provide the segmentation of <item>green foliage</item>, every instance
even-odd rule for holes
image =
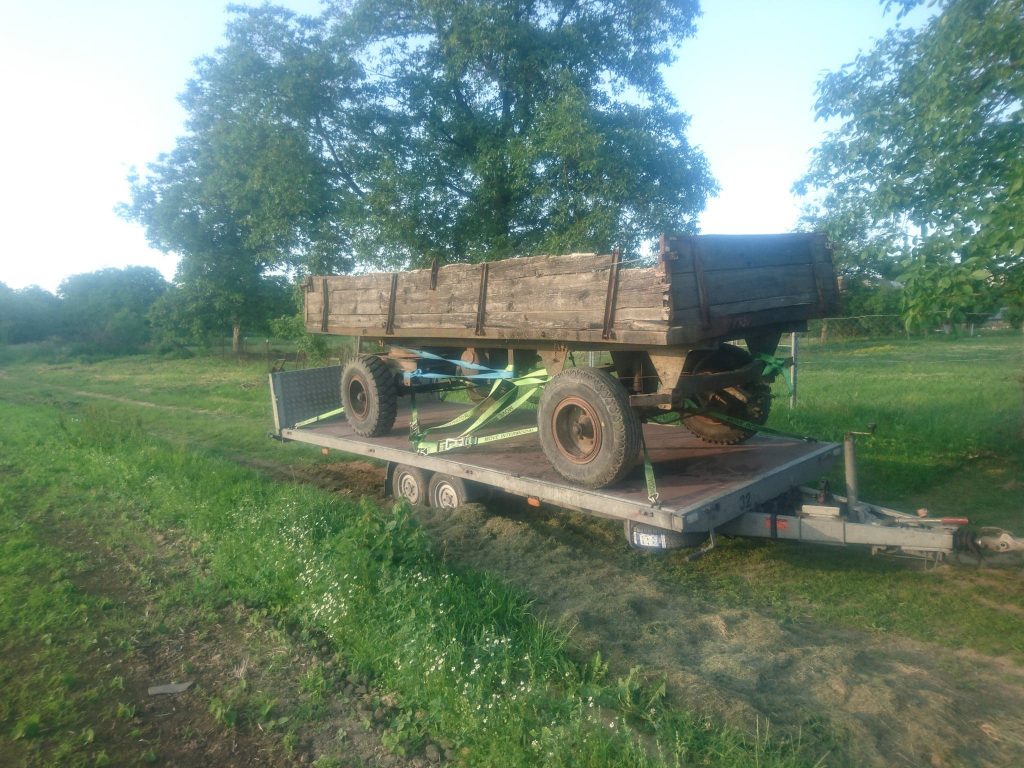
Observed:
[[[1024,155],[1024,68],[1024,5],[1021,0],[942,0],[934,4],[939,11],[919,31],[896,28],[853,63],[825,77],[819,85],[818,116],[824,119],[839,118],[844,122],[817,148],[810,170],[796,190],[822,189],[825,193],[812,217],[831,229],[853,254],[872,268],[879,256],[905,261],[915,284],[907,296],[908,324],[928,323],[934,317],[951,317],[970,309],[993,311],[1002,305],[1024,305]],[[957,285],[957,296],[949,302],[942,294],[944,284]],[[922,3],[904,0],[898,3],[906,11]]]
[[[592,3],[427,3],[420,0],[332,3],[320,18],[301,17],[278,7],[235,8],[224,47],[200,61],[182,101],[189,114],[188,134],[132,182],[132,201],[121,213],[143,224],[153,245],[183,256],[177,282],[204,295],[218,314],[239,323],[250,285],[274,268],[302,272],[346,271],[356,263],[391,266],[500,257],[531,252],[633,246],[663,230],[691,230],[713,186],[704,157],[685,140],[687,117],[677,110],[660,74],[678,41],[692,33],[698,4],[692,0],[604,0]]]
[[[58,289],[62,299],[61,312],[66,337],[89,350],[110,353],[130,353],[138,351],[150,340],[150,328],[147,318],[150,309],[168,289],[168,284],[155,268],[131,266],[123,269],[104,269],[96,272],[74,275],[65,279]]]
[[[212,338],[222,338],[243,327],[251,334],[267,334],[271,329],[271,319],[292,309],[292,288],[282,276],[258,277],[250,273],[233,281],[228,279],[221,287],[215,278],[195,276],[173,287],[152,307],[149,316],[159,348],[166,352],[194,344],[204,344]]]
[[[890,281],[873,281],[869,279],[853,280],[847,279],[841,293],[842,315],[850,317],[877,315],[899,315],[903,307],[904,290],[900,285]]]
[[[985,260],[980,258],[967,259],[959,263],[951,263],[944,260],[935,260],[931,263],[921,256],[911,262],[909,270],[901,277],[904,283],[903,300],[903,316],[908,329],[926,329],[941,326],[951,327],[966,321],[969,315],[982,313],[993,308],[987,289],[992,276],[990,271],[984,267]]]
[[[621,245],[629,247],[664,230],[691,230],[708,194],[715,190],[702,155],[685,141],[686,116],[678,111],[662,80],[660,68],[672,60],[672,47],[692,32],[698,5],[690,0],[603,1],[584,4],[547,2],[425,3],[416,0],[334,4],[331,10],[349,36],[377,94],[372,181],[366,183],[374,242],[363,242],[367,261],[408,261],[421,266],[435,257],[445,260],[496,258],[540,251],[554,252]]]
[[[14,290],[0,282],[0,344],[19,344],[47,339],[62,331],[60,312],[60,300],[52,294],[37,286],[31,286],[18,290]]]
[[[272,336],[278,339],[295,341],[300,351],[304,352],[308,360],[312,362],[323,362],[327,357],[328,348],[326,336],[310,334],[306,329],[303,317],[299,314],[291,314],[272,319],[269,324]]]
[[[120,209],[123,216],[142,223],[153,246],[182,256],[176,278],[181,290],[178,306],[166,309],[166,315],[191,319],[193,333],[228,325],[238,338],[242,328],[282,312],[267,308],[267,289],[276,282],[267,276],[300,267],[337,270],[351,265],[340,255],[345,242],[339,221],[350,194],[338,186],[336,163],[318,133],[347,103],[345,84],[354,74],[343,52],[336,56],[328,50],[323,26],[297,20],[290,11],[268,7],[238,10],[227,30],[227,44],[213,56],[198,61],[196,75],[181,99],[188,113],[187,133],[172,151],[151,164],[145,177],[132,175],[132,201]]]

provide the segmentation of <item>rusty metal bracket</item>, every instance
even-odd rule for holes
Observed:
[[[611,339],[614,334],[615,308],[617,297],[621,259],[621,252],[620,248],[614,248],[612,255],[612,262],[610,266],[605,306],[602,335],[602,339]]]
[[[699,247],[694,247],[691,251],[698,295],[699,308],[702,324],[706,327],[711,324],[708,295],[705,280],[705,275],[703,261]]]
[[[325,277],[322,281],[322,303],[321,326],[321,332],[326,333],[328,329],[329,314],[330,310],[329,303],[329,288],[328,281]]]
[[[397,295],[398,272],[394,272],[391,276],[390,292],[387,313],[387,317],[385,327],[385,334],[394,334],[395,307]]]
[[[484,325],[485,327],[486,300],[489,269],[489,263],[484,261],[481,265],[480,283],[476,321],[475,334],[479,336],[485,334]]]
[[[673,261],[677,260],[678,256],[673,247],[672,240],[676,238],[671,238],[664,233],[659,236],[659,259],[663,262]]]

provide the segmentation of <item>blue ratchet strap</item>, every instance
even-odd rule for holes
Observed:
[[[420,358],[448,363],[460,368],[480,372],[473,374],[461,374],[456,378],[474,379],[510,379],[515,376],[510,368],[500,370],[479,364],[461,360],[453,360],[425,351],[396,347],[407,351]],[[417,370],[411,373],[407,372],[403,374],[406,379],[416,378],[431,379],[446,379],[455,378],[451,375],[439,373],[428,373]]]

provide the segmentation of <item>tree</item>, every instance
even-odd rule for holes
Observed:
[[[0,343],[15,344],[44,340],[58,334],[61,330],[61,301],[53,294],[37,286],[32,286],[15,290],[0,282]]]
[[[213,56],[197,61],[197,72],[181,99],[188,113],[187,132],[174,149],[149,166],[146,177],[132,177],[132,202],[121,209],[122,215],[142,223],[153,246],[178,254],[182,257],[176,279],[194,307],[203,302],[202,325],[207,327],[210,310],[231,326],[237,352],[243,325],[261,315],[267,276],[299,268],[336,271],[352,267],[342,252],[347,249],[349,205],[358,205],[361,191],[350,178],[343,155],[331,145],[326,128],[354,97],[350,84],[360,74],[344,53],[326,43],[324,24],[266,5],[257,9],[237,8],[227,31],[227,44]]]
[[[282,315],[295,313],[293,289],[283,275],[233,281],[229,275],[188,274],[152,307],[149,317],[159,348],[164,351],[194,344],[207,344],[213,339],[232,335],[232,348],[236,353],[242,350],[242,340],[236,330],[245,327],[250,334],[265,334],[270,328],[270,321]],[[186,260],[183,264],[193,267],[191,260]],[[234,291],[224,288],[233,284]]]
[[[456,0],[356,0],[329,6],[338,32],[361,60],[376,98],[376,119],[372,121],[371,175],[364,182],[370,224],[358,244],[366,262],[423,265],[435,257],[445,261],[504,257],[517,254],[631,246],[663,230],[694,230],[697,214],[715,188],[702,154],[686,142],[687,117],[679,112],[663,81],[660,69],[672,60],[674,45],[691,33],[698,10],[695,0],[494,1],[467,3]]]
[[[150,340],[150,329],[147,318],[150,309],[168,288],[168,283],[156,269],[150,267],[130,266],[123,269],[110,268],[68,277],[60,284],[58,292],[62,300],[62,312],[65,336],[92,349],[108,352],[136,352]]]
[[[990,310],[1002,304],[1024,309],[1024,4],[1024,0],[936,0],[937,14],[918,30],[894,28],[867,53],[819,82],[818,117],[843,120],[816,151],[808,174],[794,187],[801,194],[817,190],[822,196],[815,214],[878,264],[901,259],[906,321],[912,326],[959,322],[969,313]],[[897,0],[903,14],[921,4],[920,0]]]

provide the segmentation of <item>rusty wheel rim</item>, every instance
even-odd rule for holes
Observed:
[[[603,439],[601,423],[597,413],[591,404],[581,398],[573,396],[560,401],[552,414],[551,421],[552,431],[558,451],[571,462],[578,464],[586,464],[593,460],[601,450]]]
[[[348,389],[349,400],[351,409],[358,417],[365,417],[369,409],[369,400],[365,383],[360,377],[355,377],[349,382]]]

